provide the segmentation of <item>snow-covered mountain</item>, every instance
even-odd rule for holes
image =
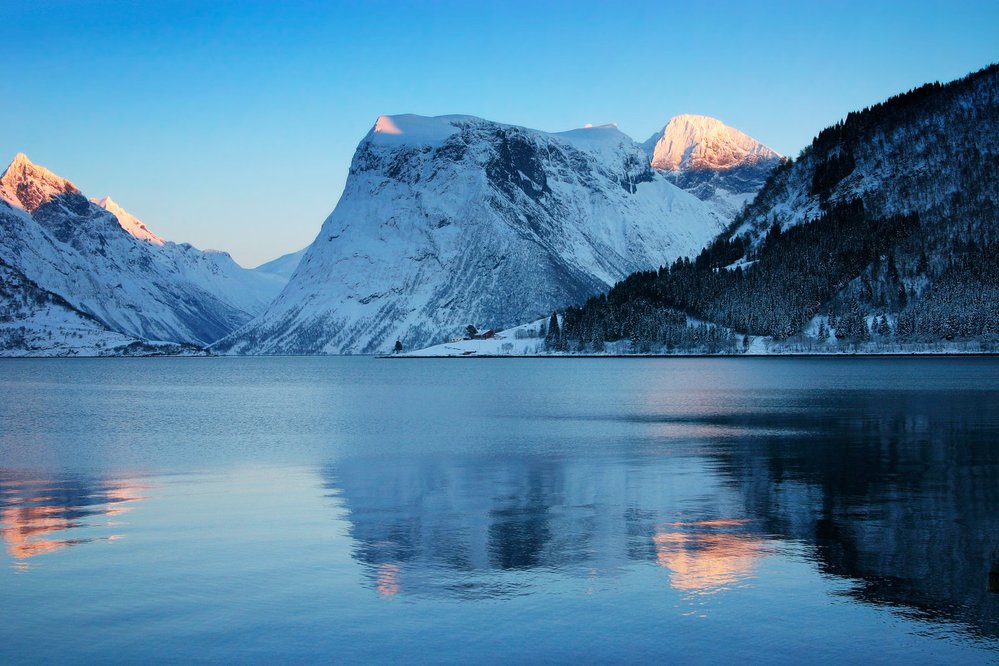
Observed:
[[[103,356],[189,354],[203,353],[197,347],[172,343],[146,341],[111,330],[95,318],[78,310],[61,297],[45,290],[0,259],[0,357],[50,356]]]
[[[367,353],[390,349],[398,338],[407,349],[445,340],[469,324],[496,329],[532,320],[558,307],[595,295],[632,271],[655,268],[681,255],[696,254],[724,225],[705,203],[678,188],[651,167],[640,146],[611,125],[552,134],[465,116],[426,117],[402,115],[380,117],[355,153],[343,195],[283,292],[260,317],[212,348],[229,353]]]
[[[110,196],[92,201],[114,215],[123,229],[136,238],[159,248],[163,257],[182,279],[192,282],[252,315],[260,313],[276,297],[288,279],[275,273],[244,268],[237,264],[227,252],[212,249],[200,250],[186,243],[176,243],[164,241],[151,232],[142,221],[120,207]]]
[[[999,228],[999,185],[996,176],[999,160],[999,66],[994,65],[947,84],[931,83],[850,115],[845,120],[821,131],[794,162],[777,171],[773,180],[730,231],[731,236],[750,234],[755,245],[763,241],[776,219],[784,230],[813,220],[832,205],[860,199],[871,216],[919,214],[924,231],[952,241],[959,235],[990,242]]]
[[[566,310],[558,346],[572,350],[602,348],[603,344],[629,338],[639,349],[696,350],[704,345],[705,335],[687,338],[689,315],[721,332],[708,347],[709,351],[741,352],[751,348],[750,340],[728,334],[732,331],[767,338],[781,349],[813,352],[996,351],[999,347],[999,129],[999,65],[994,65],[947,84],[931,83],[850,114],[844,120],[821,131],[793,162],[780,162],[756,197],[722,234],[691,262],[681,262],[655,274],[637,273],[613,288],[606,297]]]
[[[277,276],[281,278],[286,282],[295,271],[308,248],[304,248],[301,250],[286,254],[260,265],[253,269],[254,271]]]
[[[742,166],[749,166],[779,160],[780,154],[740,131],[730,127],[718,120],[707,116],[686,114],[673,117],[662,130],[654,135],[643,144],[654,168],[664,171],[724,170]]]
[[[781,158],[777,152],[742,132],[708,116],[686,114],[672,118],[661,131],[655,134],[642,144],[653,168],[663,172],[672,182],[710,204],[724,220],[730,221],[757,193]]]
[[[35,164],[19,153],[0,178],[0,260],[39,288],[63,299],[70,307],[98,321],[105,328],[135,338],[206,345],[234,330],[260,311],[284,286],[282,278],[241,268],[224,252],[203,252],[187,244],[165,242],[107,197],[96,202],[88,201],[72,183]]]
[[[140,220],[125,210],[109,196],[101,198],[91,198],[90,200],[114,215],[123,229],[135,238],[146,241],[154,245],[160,246],[164,246],[164,240],[159,237],[155,234]]]

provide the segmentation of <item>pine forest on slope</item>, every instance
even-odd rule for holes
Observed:
[[[565,312],[559,339],[549,341],[550,348],[575,351],[602,350],[606,343],[628,339],[634,351],[743,351],[749,336],[768,336],[789,349],[821,351],[846,345],[852,350],[875,351],[904,343],[912,345],[975,341],[983,351],[999,348],[999,84],[999,67],[992,66],[949,84],[929,84],[849,116],[842,122],[821,132],[796,160],[779,165],[758,195],[723,234],[693,260],[681,259],[657,270],[634,273],[607,292]],[[690,316],[703,322],[691,327]]]

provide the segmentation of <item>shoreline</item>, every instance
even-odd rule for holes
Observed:
[[[977,352],[961,351],[947,352],[925,351],[885,352],[861,353],[837,352],[822,353],[814,352],[799,352],[764,354],[755,353],[733,354],[535,354],[489,354],[445,355],[399,354],[284,354],[262,355],[191,354],[113,355],[89,355],[47,356],[42,355],[0,356],[0,362],[11,360],[67,360],[132,359],[136,360],[153,359],[181,359],[300,358],[364,358],[404,360],[465,359],[692,359],[729,359],[848,358],[964,358],[999,357],[999,352]]]
[[[379,359],[472,359],[476,358],[491,359],[581,359],[643,359],[656,358],[660,359],[707,358],[729,359],[742,358],[767,359],[778,358],[860,358],[927,357],[931,358],[950,357],[999,357],[999,352],[900,352],[852,353],[844,352],[822,353],[811,352],[766,354],[649,354],[573,354],[531,355],[497,354],[442,355],[392,354],[374,355]]]

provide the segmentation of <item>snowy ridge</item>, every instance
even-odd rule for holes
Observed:
[[[0,177],[0,196],[12,206],[31,213],[43,205],[64,194],[79,194],[79,189],[67,180],[56,175],[47,169],[33,164],[23,152],[17,154],[8,167]]]
[[[151,343],[110,330],[94,318],[77,310],[59,296],[43,290],[17,270],[0,260],[0,352],[0,357],[43,356],[90,356],[123,355],[184,354],[197,353],[197,349],[168,343]]]
[[[994,130],[999,118],[999,69],[995,65],[937,89],[934,103],[925,105],[912,93],[888,100],[882,106],[899,105],[912,116],[896,118],[883,109],[877,121],[852,134],[846,133],[842,124],[824,130],[799,156],[791,166],[775,175],[774,182],[753,202],[731,235],[749,234],[758,244],[776,218],[784,230],[818,218],[825,206],[862,198],[866,212],[873,217],[919,213],[927,230],[965,227],[982,227],[991,236],[996,219],[993,213],[997,198],[994,180],[990,178],[999,154],[999,137]],[[816,173],[836,160],[850,165],[835,181],[817,191]]]
[[[782,158],[778,153],[762,143],[714,118],[689,114],[673,117],[665,127],[642,144],[653,168],[663,172],[670,181],[709,204],[719,217],[729,223],[753,199],[773,169]]]
[[[91,201],[114,215],[117,219],[122,228],[126,230],[129,234],[138,239],[147,241],[155,245],[162,246],[165,241],[149,230],[143,222],[123,209],[109,196],[101,198],[90,198]]]
[[[477,120],[473,116],[452,115],[428,117],[411,114],[390,115],[379,116],[367,139],[372,145],[399,146],[403,145],[435,147],[443,143],[451,136],[459,131],[461,124]]]
[[[149,230],[143,222],[112,200],[110,196],[90,200],[114,215],[121,227],[133,237],[159,247],[160,253],[159,259],[166,264],[166,270],[175,272],[179,277],[195,284],[252,315],[261,312],[282,289],[287,279],[275,274],[246,269],[238,265],[227,252],[209,249],[200,250],[189,244],[164,241]]]
[[[448,339],[473,320],[491,328],[510,327],[599,292],[633,271],[654,268],[681,255],[695,254],[722,228],[723,222],[709,207],[653,170],[639,145],[611,126],[554,134],[463,116],[424,117],[404,115],[380,117],[357,149],[343,195],[285,289],[263,315],[213,348],[227,353],[373,353],[390,349],[397,338],[409,349]]]
[[[133,338],[206,345],[230,332],[264,308],[285,282],[279,277],[242,269],[226,253],[202,252],[188,245],[162,241],[138,220],[106,197],[100,201],[123,216],[124,222],[103,207],[86,199],[75,186],[19,154],[0,178],[0,259],[42,290],[60,296],[74,309],[97,320],[104,327]]]
[[[730,127],[718,120],[707,116],[686,114],[673,117],[663,129],[645,142],[643,146],[650,158],[653,168],[665,171],[721,170],[754,165],[764,162],[774,162],[781,157],[776,151],[738,130]]]

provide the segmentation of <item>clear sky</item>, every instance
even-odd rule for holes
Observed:
[[[816,132],[852,111],[930,80],[950,80],[999,60],[999,1],[984,2],[708,2],[463,1],[459,2],[132,1],[32,0],[28,2],[0,1],[3,53],[0,81],[0,158],[6,163],[18,150],[76,183],[89,197],[109,194],[164,238],[228,251],[249,267],[309,244],[340,195],[355,146],[382,113],[465,114],[551,131],[610,121],[641,142],[680,112],[713,115],[786,154],[796,155]]]

